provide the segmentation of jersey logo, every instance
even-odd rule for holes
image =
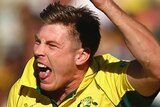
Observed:
[[[94,102],[93,98],[89,96],[90,97],[87,97],[82,100],[81,101],[78,105],[77,107],[97,107],[98,105],[98,103],[96,102]]]

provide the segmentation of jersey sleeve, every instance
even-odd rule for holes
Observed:
[[[19,97],[19,95],[20,91],[19,93],[20,87],[19,80],[17,80],[17,81],[11,88],[9,94],[7,103],[7,107],[15,107]]]
[[[127,72],[128,67],[130,63],[130,61],[128,61],[120,60],[112,56],[107,54],[108,55],[105,55],[97,57],[96,62],[97,62],[99,66],[99,70],[97,75],[97,79],[96,80],[99,85],[102,89],[106,95],[111,101],[113,103],[118,107],[150,107],[150,106],[152,102],[155,97],[155,95],[148,97],[143,96],[138,93],[131,85],[128,80],[126,72]]]

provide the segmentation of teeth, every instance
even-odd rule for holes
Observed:
[[[48,67],[42,64],[38,63],[37,66],[42,68],[46,68]]]

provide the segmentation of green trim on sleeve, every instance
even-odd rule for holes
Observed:
[[[138,92],[134,91],[130,91],[126,92],[126,93],[122,98],[120,102],[117,107],[150,107],[154,99],[157,94],[157,93],[153,95],[148,97],[140,95]]]

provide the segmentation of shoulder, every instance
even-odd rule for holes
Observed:
[[[115,57],[110,54],[106,54],[102,55],[96,56],[95,57],[94,59],[98,66],[99,70],[106,71],[111,72],[109,73],[118,72],[125,72],[127,70],[130,63],[130,61],[126,60],[121,60]]]
[[[95,60],[101,62],[107,62],[105,61],[110,62],[115,62],[119,61],[119,59],[115,57],[110,54],[102,54],[104,55],[99,55],[94,57]]]
[[[122,60],[119,59],[109,54],[104,54],[106,55],[103,55],[95,57],[96,62],[99,67],[98,68],[98,72],[95,78],[96,78],[97,83],[103,87],[104,87],[104,90],[109,90],[108,88],[108,87],[112,88],[110,90],[114,90],[114,88],[116,92],[117,91],[117,87],[121,88],[119,89],[128,90],[134,90],[133,88],[128,81],[127,74],[126,74],[128,67],[130,63],[130,61]],[[123,92],[119,92],[119,93],[123,93],[124,91]]]
[[[10,93],[10,94],[17,93],[19,92],[17,91],[19,91],[21,87],[20,83],[20,79],[18,79],[11,88]]]
[[[14,107],[14,104],[15,106],[18,99],[21,87],[20,83],[20,79],[18,80],[17,81],[11,88],[9,94],[7,103],[7,107]]]

